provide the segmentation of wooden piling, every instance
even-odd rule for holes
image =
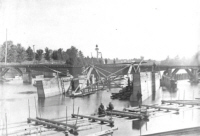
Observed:
[[[28,100],[28,107],[29,119],[30,117],[30,109],[29,98]]]
[[[73,99],[73,115],[74,113],[74,97]]]
[[[36,117],[38,117],[37,110],[36,100],[34,96],[35,105],[36,115]]]
[[[67,105],[66,107],[66,131],[67,129]]]
[[[6,136],[8,136],[7,127],[7,114],[5,112],[5,116],[6,126]]]
[[[78,116],[77,116],[76,120],[75,127],[77,124]],[[77,115],[79,114],[79,106],[78,108]]]

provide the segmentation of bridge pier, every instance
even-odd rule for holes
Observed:
[[[192,69],[193,78],[192,78],[191,82],[195,84],[198,84],[199,83],[198,76],[198,69]]]
[[[176,88],[177,87],[176,80],[174,78],[179,69],[175,69],[172,73],[172,69],[166,69],[168,70],[164,71],[161,81],[161,86],[164,86],[171,89],[172,88]]]
[[[25,70],[25,74],[24,72],[22,77],[23,79],[23,83],[31,84],[32,82],[32,76],[30,68],[26,68]]]
[[[154,71],[151,72],[152,88],[152,92],[155,92],[156,90],[156,77],[155,79],[156,75],[155,77],[156,72]]]
[[[185,69],[189,76],[190,76],[190,80],[192,84],[198,84],[199,83],[198,76],[198,69],[191,69],[191,72],[189,69]]]
[[[132,83],[133,81],[133,86],[132,95],[130,97],[130,101],[137,101],[137,95],[138,91],[141,92],[141,87],[140,72],[138,71],[134,72],[133,70],[133,79]]]

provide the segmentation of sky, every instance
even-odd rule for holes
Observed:
[[[53,49],[63,48],[65,50],[69,48],[73,45],[83,52],[84,56],[96,56],[95,48],[96,44],[99,46],[99,51],[102,52],[103,58],[114,58],[127,59],[138,58],[143,55],[145,59],[152,59],[161,60],[167,58],[167,56],[174,57],[178,55],[181,57],[190,57],[196,53],[200,44],[200,0],[0,0],[0,45],[6,40],[6,27],[8,40],[12,40],[14,44],[21,43],[25,48],[35,45],[35,49],[43,49],[46,47]]]

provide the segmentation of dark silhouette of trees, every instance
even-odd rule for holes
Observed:
[[[16,48],[17,56],[16,55],[17,59],[16,57],[16,62],[20,62],[20,63],[26,60],[27,58],[27,54],[24,48],[24,47],[21,46],[21,44],[17,44]]]
[[[34,57],[34,55],[33,51],[30,46],[29,46],[26,51],[27,55],[27,59],[28,61],[32,61]]]
[[[63,60],[63,49],[61,48],[60,47],[57,51],[58,60]]]
[[[66,61],[66,64],[73,66],[78,64],[75,63],[79,62],[77,60],[78,53],[78,49],[75,49],[77,48],[73,46],[72,45],[70,49],[67,49],[66,53],[67,53],[69,57]]]
[[[14,45],[12,41],[7,41],[7,62],[22,62],[26,60],[27,54],[25,50],[20,44]],[[4,42],[2,46],[1,44],[0,51],[0,59],[3,63],[5,60],[5,54],[6,42]]]
[[[17,58],[17,54],[18,56],[17,52],[17,48],[13,43],[12,41],[8,41],[7,44],[7,62],[16,62]]]
[[[38,49],[36,52],[36,54],[35,59],[39,61],[42,59],[43,51],[42,49]]]
[[[65,51],[61,48],[52,51],[52,50],[47,47],[46,47],[44,51],[42,49],[38,49],[34,55],[33,49],[29,46],[25,51],[25,48],[20,44],[14,45],[12,41],[8,41],[7,44],[8,45],[7,62],[17,62],[21,63],[23,62],[36,60],[41,62],[42,63],[48,63],[49,60],[49,62],[54,63],[65,63],[71,66],[85,66],[93,64],[102,64],[104,63],[103,59],[91,58],[87,56],[88,57],[85,57],[82,51],[78,50],[75,46],[71,46],[70,48]],[[5,41],[0,47],[0,61],[3,62],[5,61],[5,48],[6,46]],[[106,59],[105,61],[106,65],[108,63],[113,63],[113,60],[111,59]],[[117,57],[115,61],[118,62],[118,61]],[[45,60],[46,60],[48,61],[44,61]],[[35,59],[34,57],[35,55]]]
[[[54,60],[58,60],[58,51],[56,50],[55,49],[52,53],[51,59],[52,58]]]
[[[79,51],[78,54],[78,58],[79,62],[82,66],[85,65],[86,65],[86,64],[83,53],[81,52],[83,51]]]
[[[45,60],[50,61],[50,51],[47,46],[45,49],[45,52],[44,56]]]

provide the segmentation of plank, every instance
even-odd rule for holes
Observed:
[[[97,120],[102,122],[100,123],[108,122],[106,123],[110,123],[110,125],[113,125],[114,123],[114,121],[105,119],[104,118],[100,118],[92,116],[82,115],[72,114],[72,117],[78,117],[92,119],[93,121]]]
[[[162,109],[166,109],[167,111],[172,110],[179,111],[179,109],[177,108],[165,107],[159,106],[145,105],[140,105],[147,108],[155,108],[159,110]]]
[[[200,101],[195,101],[197,102],[193,101],[182,101],[168,100],[162,100],[162,103],[168,103],[173,104],[177,104],[190,105],[200,105]]]

